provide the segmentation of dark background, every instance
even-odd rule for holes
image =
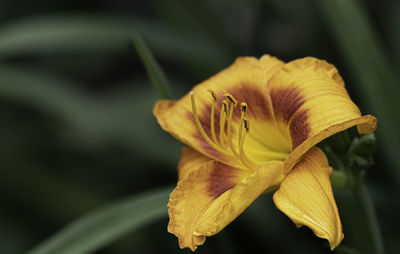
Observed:
[[[140,1],[81,1],[67,0],[8,1],[2,0],[0,7],[0,253],[10,254],[23,253],[49,237],[74,219],[116,200],[159,187],[176,185],[176,167],[180,154],[180,144],[161,130],[152,114],[152,108],[159,96],[152,86],[131,39],[133,33],[141,34],[166,74],[175,98],[179,98],[193,86],[231,64],[237,56],[260,56],[267,53],[286,61],[306,56],[318,57],[336,65],[343,77],[351,96],[364,114],[373,113],[379,120],[375,165],[370,168],[366,177],[368,186],[375,203],[387,253],[400,253],[399,186],[398,138],[399,134],[398,70],[400,55],[400,2],[395,0],[377,1],[347,1],[355,4],[355,9],[346,6],[345,0],[298,1],[292,0],[222,1],[162,0]],[[330,253],[327,242],[316,237],[306,228],[297,229],[290,220],[275,208],[270,195],[265,195],[259,199],[240,217],[219,234],[207,239],[205,246],[198,248],[197,253],[242,253],[255,251],[265,253]],[[176,238],[166,232],[167,217],[142,227],[95,253],[190,253],[179,250]],[[351,227],[358,218],[360,227],[365,226],[350,191],[337,191],[336,196],[344,227],[345,240],[336,253],[356,253],[346,247],[362,246],[368,254],[369,240],[354,234]]]

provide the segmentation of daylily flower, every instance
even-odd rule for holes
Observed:
[[[319,237],[328,239],[332,250],[343,240],[342,226],[332,191],[330,179],[332,170],[324,153],[314,145],[328,137],[356,125],[359,133],[364,134],[372,132],[376,129],[376,118],[370,115],[362,116],[359,109],[351,100],[344,86],[344,82],[334,66],[324,61],[309,57],[286,63],[265,54],[261,59],[246,57],[238,58],[231,66],[193,88],[191,92],[178,101],[162,100],[155,105],[154,114],[162,128],[187,145],[182,150],[182,156],[178,165],[179,177],[176,189],[171,193],[168,207],[169,218],[168,231],[178,236],[180,248],[188,247],[193,251],[200,245],[204,243],[207,236],[212,236],[220,231],[238,216],[261,194],[275,190],[273,197],[274,204],[299,227],[304,225],[308,227]]]

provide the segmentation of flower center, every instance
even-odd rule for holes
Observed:
[[[244,151],[244,144],[246,136],[250,129],[249,121],[246,116],[247,105],[244,101],[240,104],[241,110],[241,115],[238,134],[238,147],[235,147],[233,142],[232,125],[233,120],[232,119],[234,110],[238,104],[236,99],[230,94],[225,92],[220,111],[219,126],[219,140],[217,137],[215,130],[215,107],[218,99],[214,91],[210,89],[208,89],[212,96],[210,127],[211,137],[208,136],[204,130],[198,115],[194,93],[190,91],[192,106],[192,110],[196,126],[204,139],[211,147],[227,156],[237,159],[249,168],[253,168],[257,167],[257,163],[249,159],[249,158]]]

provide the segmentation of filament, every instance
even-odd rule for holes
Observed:
[[[233,116],[234,111],[238,103],[236,99],[231,94],[224,92],[225,99],[222,102],[220,110],[219,123],[219,141],[215,131],[215,109],[218,99],[215,92],[209,88],[208,91],[212,96],[210,123],[211,139],[203,128],[198,115],[194,93],[190,92],[192,106],[192,110],[195,123],[202,137],[204,138],[205,142],[217,151],[232,158],[240,161],[245,166],[252,169],[257,167],[258,164],[248,158],[244,151],[244,146],[245,138],[250,129],[249,122],[246,117],[247,105],[244,101],[240,105],[241,114],[238,132],[238,147],[235,147],[233,143],[233,136],[232,132]],[[225,126],[227,130],[225,133]]]
[[[244,123],[244,119],[246,112],[247,108],[247,104],[243,102],[242,104],[241,102],[241,117],[239,127],[238,144],[240,144],[242,137],[242,128]]]
[[[200,122],[197,111],[196,106],[194,95],[194,93],[192,92],[190,92],[192,105],[192,109],[195,122],[198,129],[200,133],[208,144],[216,150],[224,154],[227,154],[227,152],[220,147],[211,140],[205,132]]]
[[[217,101],[217,97],[214,91],[210,89],[206,90],[209,91],[211,94],[213,98],[211,109],[211,121],[210,119],[211,131],[212,138],[214,142],[214,143],[218,144],[218,142],[216,136],[214,122],[215,109],[215,105]]]
[[[238,157],[239,155],[236,151],[233,145],[232,138],[232,123],[233,111],[237,104],[237,102],[234,98],[234,97],[227,93],[226,93],[223,95],[231,101],[230,106],[227,127],[228,137],[228,141],[232,152],[235,157]]]
[[[223,146],[224,146],[225,140],[224,142],[225,136],[225,123],[227,114],[227,110],[228,104],[225,100],[222,102],[220,114],[220,119],[219,123],[220,127],[220,137],[219,135],[220,141],[220,145]]]
[[[251,168],[257,167],[257,164],[251,160],[247,157],[244,151],[244,144],[245,138],[247,134],[249,131],[249,122],[245,117],[243,120],[243,125],[245,129],[243,133],[239,144],[239,148],[240,158],[243,163]]]

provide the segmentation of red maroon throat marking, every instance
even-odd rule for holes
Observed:
[[[235,185],[233,179],[235,175],[234,174],[235,170],[232,168],[224,164],[218,162],[217,166],[216,166],[208,179],[207,191],[211,197],[216,198],[217,198],[225,192],[234,187]]]
[[[271,119],[271,114],[270,103],[269,103],[266,89],[263,91],[261,88],[243,84],[243,85],[235,87],[229,90],[229,93],[231,93],[239,103],[243,102],[247,103],[247,111],[248,116],[257,119],[264,118],[262,120]],[[238,107],[234,114],[234,119],[240,119],[241,115],[240,108]]]
[[[292,140],[292,150],[293,150],[304,142],[309,136],[310,131],[310,127],[307,120],[308,120],[308,110],[301,110],[294,114],[294,115],[291,120],[290,125],[290,133]]]
[[[270,92],[271,99],[274,110],[275,115],[278,120],[280,120],[289,125],[290,134],[292,142],[292,151],[309,137],[310,131],[310,127],[308,121],[308,110],[300,110],[300,108],[304,103],[305,101],[299,90],[294,87],[288,88],[282,88],[272,89]]]

